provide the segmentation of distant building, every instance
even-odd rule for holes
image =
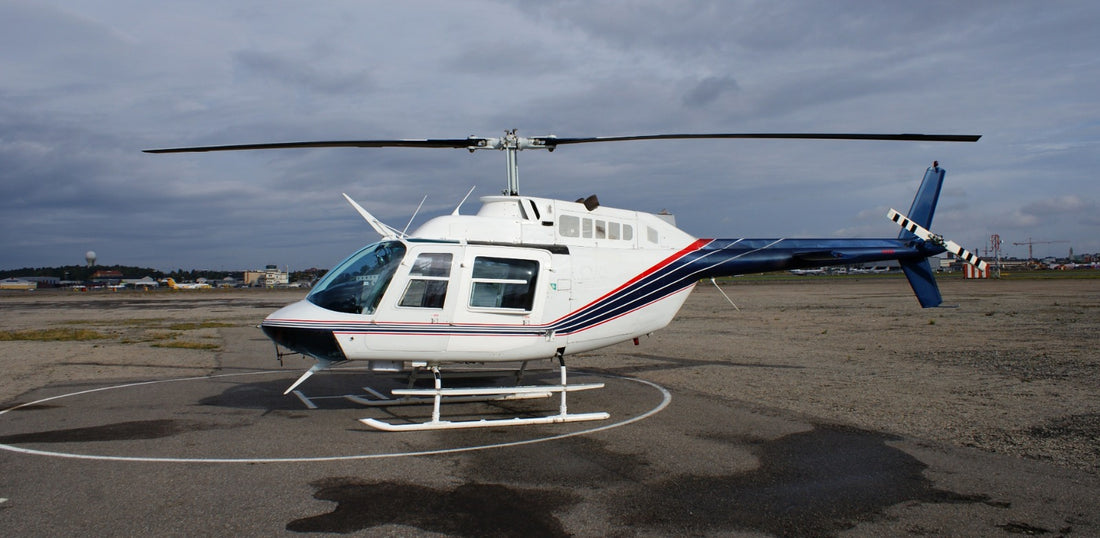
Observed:
[[[58,277],[44,276],[25,276],[16,278],[37,283],[38,288],[51,288],[60,286],[61,281]]]
[[[139,279],[123,279],[122,284],[129,288],[142,289],[158,288],[160,283],[150,276],[146,276]]]
[[[96,283],[114,285],[120,283],[123,277],[122,272],[115,270],[100,270],[95,272],[91,276],[91,282]]]
[[[0,290],[32,290],[37,289],[38,283],[33,281],[13,278],[0,280]]]
[[[286,272],[280,271],[276,265],[267,265],[264,274],[264,287],[268,287],[287,286],[289,283],[289,274]]]
[[[289,283],[289,273],[280,271],[276,265],[267,265],[263,271],[245,271],[243,275],[243,285],[251,287],[268,287],[287,286]]]
[[[261,271],[253,271],[244,271],[242,278],[243,285],[247,287],[259,286],[263,286],[263,280],[265,276],[265,272]]]

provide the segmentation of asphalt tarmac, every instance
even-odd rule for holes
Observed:
[[[356,420],[368,416],[400,423],[431,415],[426,406],[365,408],[342,397],[405,385],[405,380],[346,369],[319,374],[302,386],[302,397],[281,393],[310,363],[295,358],[278,368],[270,342],[254,327],[218,328],[223,345],[213,374],[57,383],[33,389],[3,407],[0,423],[0,536],[262,535],[333,533],[378,536],[431,535],[480,536],[926,536],[1100,535],[1100,481],[1092,472],[962,446],[868,430],[850,424],[679,387],[669,389],[644,373],[670,368],[667,360],[639,355],[627,367],[602,359],[594,369],[578,357],[570,382],[604,382],[604,389],[569,394],[571,412],[608,411],[607,421],[510,428],[392,433],[373,431]],[[444,418],[488,418],[557,413],[558,399],[444,405]],[[548,361],[525,377],[529,383],[553,383],[558,373]],[[507,376],[488,375],[488,382],[505,383]],[[611,353],[632,353],[628,344]]]

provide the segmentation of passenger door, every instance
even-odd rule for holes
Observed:
[[[458,279],[462,287],[455,295],[455,323],[458,328],[448,343],[448,351],[489,360],[515,360],[553,356],[553,341],[541,325],[547,321],[547,307],[552,302],[549,296],[556,285],[551,254],[545,250],[510,247],[470,246],[466,249]]]

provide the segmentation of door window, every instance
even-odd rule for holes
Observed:
[[[478,308],[494,308],[514,310],[530,311],[533,307],[539,264],[534,260],[484,257],[476,257],[474,263],[470,306]]]
[[[399,304],[403,307],[426,308],[443,308],[446,296],[453,255],[449,253],[421,253],[416,259],[410,272],[409,282]]]

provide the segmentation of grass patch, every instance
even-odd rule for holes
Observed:
[[[164,318],[130,318],[114,320],[75,320],[63,322],[69,325],[109,325],[115,327],[155,329],[164,329],[180,331],[194,330],[208,328],[220,328],[241,326],[240,323],[212,320],[193,322],[177,322]]]
[[[107,320],[75,320],[63,322],[68,325],[88,325],[109,326],[119,328],[144,329],[150,330],[157,329],[180,331],[196,330],[210,328],[221,328],[242,326],[241,323],[211,320],[194,322],[179,322],[170,320],[166,318],[128,318],[130,319]]]
[[[109,325],[117,327],[128,327],[132,328],[153,327],[158,326],[166,320],[166,318],[129,318],[125,319],[103,319],[81,320],[70,320],[62,322],[68,325]]]
[[[165,342],[151,344],[151,347],[165,348],[184,349],[207,350],[221,350],[221,345],[210,343],[203,343],[184,341],[169,341]]]
[[[234,323],[213,321],[205,321],[201,322],[184,322],[171,324],[166,326],[166,329],[183,331],[188,330],[194,330],[208,328],[215,328],[234,327],[238,325]]]
[[[120,339],[120,343],[127,344],[143,343],[176,339],[181,334],[173,332],[165,332],[146,329],[143,335],[137,336],[128,336]]]
[[[115,337],[114,335],[87,329],[79,329],[59,328],[57,329],[44,329],[9,331],[0,331],[0,341],[84,341],[106,339]]]

